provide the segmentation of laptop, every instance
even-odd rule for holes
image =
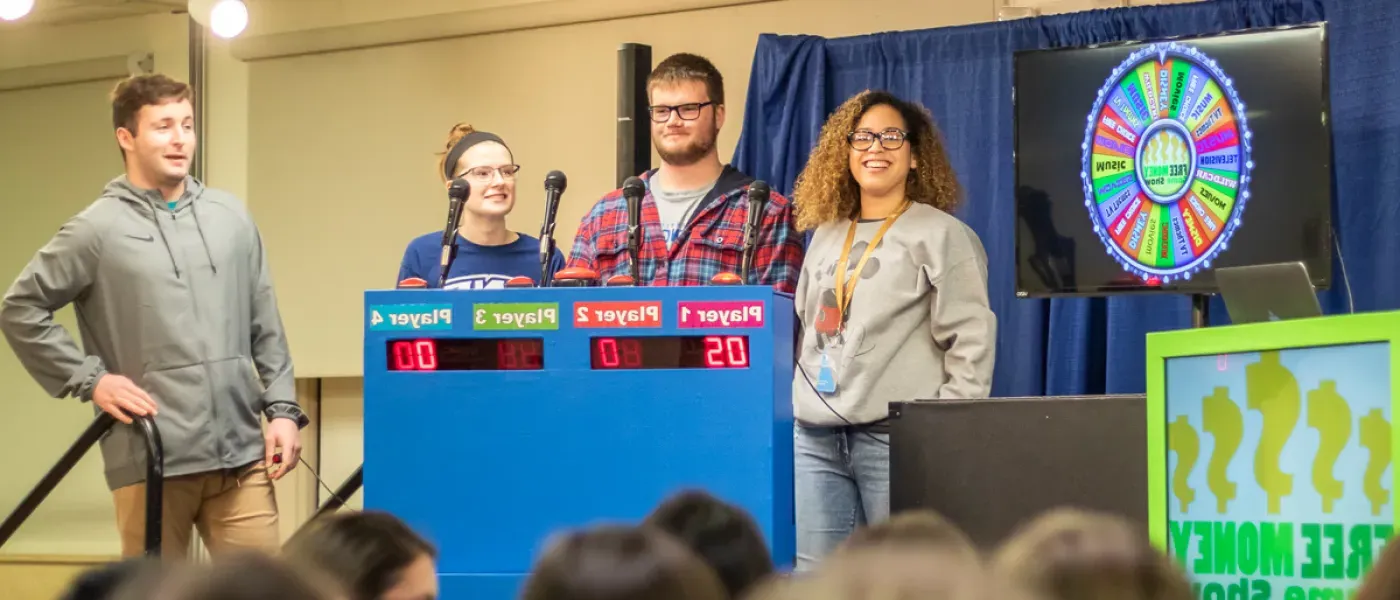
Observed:
[[[1233,323],[1240,324],[1290,319],[1322,317],[1322,311],[1305,265],[1301,262],[1283,263],[1221,268],[1214,271],[1217,286]]]

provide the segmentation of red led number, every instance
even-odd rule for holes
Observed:
[[[749,363],[746,340],[742,337],[707,336],[705,340],[705,361],[707,367],[716,368],[728,368],[747,367]]]
[[[599,359],[604,368],[617,368],[620,364],[620,359],[617,341],[612,338],[605,338],[598,341],[598,349]]]
[[[542,368],[542,345],[529,340],[499,340],[497,350],[497,368],[501,370],[536,370]]]
[[[602,338],[597,341],[597,350],[599,361],[604,368],[620,368],[629,369],[642,368],[642,348],[641,341],[636,339],[624,339],[620,341],[614,338]]]
[[[396,370],[406,370],[429,371],[436,370],[438,365],[436,344],[435,340],[425,339],[413,341],[398,341],[394,343],[392,348]]]

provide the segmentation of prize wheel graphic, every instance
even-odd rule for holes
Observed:
[[[1099,93],[1086,127],[1081,173],[1087,206],[1096,232],[1110,254],[1127,271],[1150,281],[1168,282],[1189,278],[1225,250],[1249,198],[1251,136],[1245,117],[1244,106],[1228,78],[1214,60],[1191,46],[1164,42],[1137,50],[1115,69]]]

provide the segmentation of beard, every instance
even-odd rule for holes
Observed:
[[[715,127],[706,134],[699,132],[692,141],[674,150],[668,149],[654,135],[653,142],[662,160],[667,164],[678,166],[690,166],[707,156],[715,147],[719,128]]]

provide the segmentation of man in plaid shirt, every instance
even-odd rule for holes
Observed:
[[[676,54],[661,62],[648,77],[652,141],[662,159],[662,167],[642,175],[648,189],[642,203],[638,285],[706,285],[717,273],[741,271],[744,227],[748,208],[746,189],[754,179],[719,161],[715,142],[725,117],[723,77],[706,58],[690,54]],[[584,267],[598,272],[601,280],[629,271],[626,203],[619,188],[608,194],[593,207],[578,229],[567,267]],[[803,251],[800,235],[794,231],[791,202],[774,192],[760,223],[749,284],[773,285],[778,291],[793,293],[799,275]]]

